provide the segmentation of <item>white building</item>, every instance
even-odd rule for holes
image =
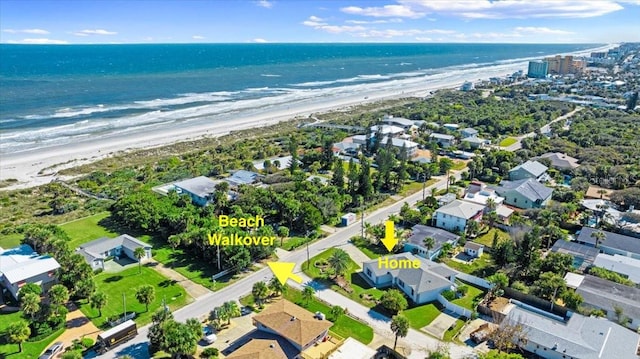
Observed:
[[[45,292],[53,285],[57,283],[56,270],[61,267],[55,259],[47,255],[40,255],[33,250],[29,245],[24,244],[17,247],[6,250],[0,248],[0,283],[4,289],[10,293],[13,298],[17,299],[20,288],[29,283],[34,283],[40,285]]]
[[[619,273],[625,276],[630,280],[640,285],[640,260],[634,258],[623,256],[618,254],[612,255],[601,253],[597,255],[593,264],[596,266]]]
[[[436,227],[445,229],[454,232],[460,232],[465,230],[467,225],[471,221],[481,221],[485,207],[486,206],[474,203],[460,200],[455,200],[435,211],[434,215]]]

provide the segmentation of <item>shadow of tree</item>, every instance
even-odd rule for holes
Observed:
[[[123,276],[121,275],[115,275],[108,277],[104,279],[105,284],[106,283],[110,283],[119,281],[123,279]]]

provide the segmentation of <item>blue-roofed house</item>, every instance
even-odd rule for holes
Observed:
[[[547,187],[534,179],[529,178],[515,181],[502,181],[499,186],[495,187],[495,190],[498,195],[505,198],[504,203],[521,209],[540,208],[545,206],[551,198],[553,191],[551,188]]]
[[[534,179],[540,181],[546,180],[547,176],[546,175],[547,167],[541,163],[537,161],[532,161],[530,160],[515,167],[509,171],[509,179],[513,181],[525,179]]]
[[[411,235],[404,244],[404,251],[432,260],[440,254],[443,244],[448,243],[454,246],[458,241],[460,236],[439,228],[422,225],[416,225],[411,228]],[[428,237],[433,238],[434,242],[433,247],[429,249],[425,246],[424,241]]]

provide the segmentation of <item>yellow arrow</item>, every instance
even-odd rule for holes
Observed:
[[[398,242],[397,238],[395,238],[394,234],[394,222],[389,220],[385,222],[385,236],[382,240],[382,242],[387,250],[391,252]]]
[[[292,272],[295,266],[295,263],[287,262],[266,262],[278,280],[284,285],[289,277],[296,282],[301,284],[302,278]]]

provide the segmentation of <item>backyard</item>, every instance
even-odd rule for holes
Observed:
[[[402,313],[409,321],[412,328],[419,330],[429,324],[441,313],[437,306],[433,303],[429,303],[404,310]]]
[[[101,273],[95,276],[97,291],[107,294],[107,304],[102,310],[102,316],[85,301],[80,307],[82,311],[96,326],[104,328],[107,318],[123,315],[123,306],[126,302],[126,313],[137,312],[136,321],[140,326],[149,323],[154,312],[161,307],[164,299],[170,309],[174,310],[185,305],[192,300],[180,285],[164,277],[151,268],[143,266],[140,274],[137,267],[135,266],[117,273]],[[149,306],[149,312],[145,310],[145,305],[138,302],[135,297],[136,288],[146,284],[152,285],[155,289],[155,299]]]
[[[99,223],[110,216],[110,212],[103,212],[91,216],[69,222],[59,225],[67,234],[72,239],[68,242],[69,248],[73,250],[82,244],[99,238],[106,237],[112,238],[117,237],[120,233],[115,233],[100,225]]]
[[[517,139],[512,137],[508,137],[500,141],[499,146],[504,147],[508,147],[516,143],[517,141]]]
[[[0,314],[0,358],[37,358],[45,349],[52,342],[65,330],[63,329],[59,329],[40,341],[32,342],[28,341],[23,344],[23,349],[22,353],[18,353],[19,347],[17,344],[7,344],[6,339],[5,332],[9,324],[22,318],[22,312],[16,312],[14,313],[4,313]]]
[[[496,228],[491,228],[485,232],[481,231],[479,236],[472,241],[474,242],[482,244],[486,247],[491,248],[493,244],[493,240],[496,233],[498,234],[498,241],[507,239],[511,239],[508,233],[500,229]]]
[[[461,272],[477,276],[483,278],[491,275],[495,273],[498,269],[493,260],[492,256],[488,253],[483,253],[481,257],[474,260],[470,262],[463,262],[450,258],[443,258],[439,260],[448,266]]]
[[[455,299],[451,301],[452,303],[471,310],[475,310],[475,304],[480,301],[483,296],[485,295],[485,291],[472,285],[460,281],[456,281],[458,286],[465,285],[468,289],[466,293],[463,297]]]

